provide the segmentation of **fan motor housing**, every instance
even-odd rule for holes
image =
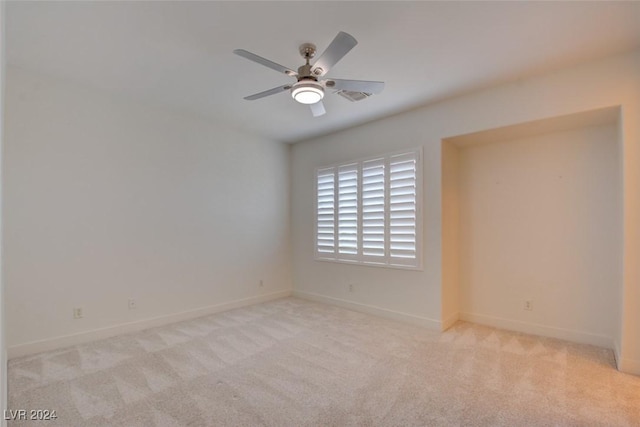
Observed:
[[[301,66],[298,68],[298,79],[301,80],[309,79],[316,80],[316,78],[312,76],[312,69],[311,71],[312,66],[310,64],[306,64]]]

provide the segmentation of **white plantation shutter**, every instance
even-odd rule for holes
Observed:
[[[362,255],[367,258],[373,258],[372,261],[384,262],[385,252],[385,159],[381,158],[362,162],[362,194],[361,198],[362,222]]]
[[[352,258],[344,255],[350,255],[357,256],[358,252],[358,164],[351,164],[338,167],[338,253],[347,259]]]
[[[319,169],[317,175],[317,210],[316,247],[317,255],[322,256],[335,255],[335,173],[335,168]]]
[[[404,268],[421,268],[420,234],[421,226],[420,192],[421,170],[420,149],[413,151],[382,156],[316,170],[316,257],[320,259]]]
[[[416,152],[392,156],[389,161],[389,224],[388,228],[389,242],[389,256],[391,264],[404,265],[414,265],[417,252],[417,159]]]

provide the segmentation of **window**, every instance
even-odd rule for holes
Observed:
[[[316,259],[406,268],[421,268],[420,238],[421,220],[420,203],[421,161],[420,150],[387,155],[318,169],[316,173]]]

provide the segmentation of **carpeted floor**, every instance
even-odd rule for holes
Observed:
[[[288,298],[105,340],[9,361],[9,408],[57,410],[56,421],[9,422],[10,425],[69,426],[484,426],[640,426],[640,378],[615,371],[611,350],[509,332],[462,322],[443,333],[309,301]]]

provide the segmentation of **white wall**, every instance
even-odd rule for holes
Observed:
[[[7,78],[7,103],[4,172],[5,208],[5,249],[7,317],[7,342],[12,356],[239,305],[290,293],[289,147],[197,118],[134,103],[99,92],[9,67]],[[84,319],[73,320],[72,307],[83,307]],[[137,310],[128,310],[128,298],[137,300]],[[131,327],[116,326],[160,317]]]
[[[321,166],[405,149],[411,149],[423,144],[423,188],[426,202],[423,210],[424,230],[440,229],[440,204],[427,202],[436,194],[440,194],[440,179],[433,176],[440,171],[440,155],[439,144],[428,144],[428,138],[415,128],[398,125],[404,116],[393,117],[309,142],[294,144],[292,152],[292,170],[293,270],[296,295],[339,304],[352,308],[385,315],[436,328],[440,328],[440,234],[424,233],[430,237],[423,242],[424,264],[423,271],[415,271],[317,261],[314,260],[314,168]],[[349,292],[349,284],[353,284],[353,292]]]
[[[470,145],[459,150],[459,221],[461,318],[468,320],[612,347],[616,330],[620,327],[620,305],[622,245],[621,197],[622,189],[618,151],[618,128],[612,124],[485,144]],[[525,299],[533,302],[533,311],[523,310]]]
[[[640,130],[637,118],[640,114],[640,52],[636,51],[569,69],[496,87],[415,110],[348,130],[294,145],[292,152],[292,243],[294,288],[298,295],[313,297],[358,308],[396,315],[438,327],[442,326],[442,199],[441,142],[444,138],[546,118],[617,105],[622,106],[622,136],[624,196],[624,250],[622,331],[620,359],[622,369],[640,373],[640,190]],[[318,262],[313,260],[313,171],[316,166],[414,146],[424,145],[424,218],[425,268],[422,273]],[[348,293],[346,282],[358,283],[355,293]],[[394,82],[388,82],[388,89],[392,90]]]

